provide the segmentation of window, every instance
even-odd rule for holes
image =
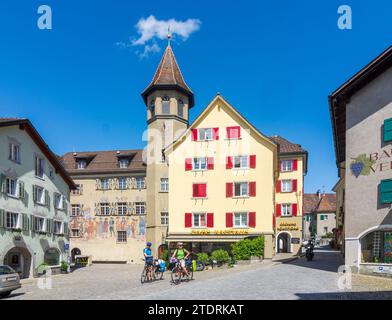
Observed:
[[[35,176],[41,178],[43,178],[44,172],[44,159],[38,156],[35,156]]]
[[[292,180],[282,180],[281,183],[281,192],[291,192],[292,190]]]
[[[241,131],[239,126],[235,126],[233,127],[227,127],[226,130],[227,135],[227,139],[240,139],[241,137]]]
[[[80,230],[78,229],[72,228],[71,231],[71,237],[80,237]]]
[[[100,214],[103,215],[110,215],[110,204],[108,203],[100,203]]]
[[[36,232],[44,232],[45,219],[41,217],[33,217],[33,222],[34,220],[33,226],[33,230]]]
[[[281,215],[284,216],[291,216],[292,214],[292,205],[290,204],[282,204],[281,207]]]
[[[58,250],[54,248],[50,248],[46,250],[44,256],[44,261],[47,265],[52,266],[56,266],[60,265],[60,254]]]
[[[170,179],[166,178],[161,178],[160,181],[160,191],[163,192],[168,192],[169,190],[169,184],[168,180]]]
[[[18,192],[17,187],[18,186],[17,179],[7,178],[6,181],[6,191],[7,195],[12,197],[16,197],[18,196]]]
[[[168,212],[161,212],[160,216],[161,220],[161,225],[168,225],[169,221],[169,216]]]
[[[183,117],[184,104],[182,100],[180,99],[179,98],[177,107],[178,109],[178,115],[179,117]]]
[[[206,227],[206,213],[193,213],[193,222],[192,227],[198,228],[202,228]]]
[[[85,169],[87,165],[87,161],[83,159],[78,159],[76,162],[76,168],[79,169]]]
[[[9,160],[19,163],[20,163],[20,146],[16,144],[12,143],[10,143],[9,146]]]
[[[16,229],[20,227],[19,220],[20,215],[18,213],[10,212],[6,212],[6,228],[11,229]]]
[[[170,114],[170,98],[166,96],[162,100],[162,114]]]
[[[71,216],[76,217],[76,216],[80,216],[82,215],[81,206],[80,204],[72,204],[71,207]]]
[[[150,107],[151,117],[155,116],[155,103],[153,99],[150,103]]]
[[[118,188],[121,190],[127,189],[127,179],[123,177],[122,178],[118,178]]]
[[[392,118],[391,118],[384,120],[384,142],[388,142],[392,141]]]
[[[193,158],[193,170],[199,171],[203,170],[207,170],[207,158],[205,157],[201,157],[197,158]]]
[[[207,184],[203,183],[194,183],[193,186],[193,198],[205,198],[207,196],[206,193]]]
[[[199,140],[202,141],[209,141],[213,139],[212,128],[201,128],[203,129],[198,129],[199,136]]]
[[[50,180],[51,178],[53,180],[55,177],[53,168],[50,168],[49,173]]]
[[[384,204],[392,203],[392,179],[387,179],[389,180],[382,180],[380,184],[380,191],[381,203]]]
[[[118,160],[119,167],[122,168],[127,168],[129,164],[129,159],[125,158],[122,158]]]
[[[237,182],[235,183],[234,184],[234,197],[245,197],[249,196],[248,187],[248,182]]]
[[[117,203],[117,209],[118,215],[126,215],[128,210],[127,203],[125,202],[119,202],[121,203]]]
[[[282,160],[281,165],[281,170],[282,172],[286,172],[293,171],[293,161],[291,160]]]
[[[55,208],[58,209],[64,209],[64,198],[61,194],[55,193]]]
[[[145,187],[145,178],[143,177],[137,177],[136,180],[136,188],[139,189],[144,189]]]
[[[53,228],[53,233],[58,235],[63,233],[62,228],[62,222],[60,221],[54,221],[53,226],[54,230]]]
[[[71,194],[74,195],[81,195],[82,193],[82,189],[83,185],[79,184],[76,184],[76,189],[72,190],[71,189]]]
[[[320,215],[320,219],[321,221],[328,220],[328,215]]]
[[[248,227],[248,213],[246,212],[240,212],[238,213],[234,213],[234,227],[241,228]]]
[[[135,205],[135,213],[138,215],[144,215],[145,213],[145,202],[136,202]]]
[[[108,190],[109,188],[109,179],[100,179],[100,189],[103,190]]]
[[[328,233],[328,227],[324,227],[324,233]]]
[[[128,242],[127,241],[127,232],[125,231],[117,231],[117,242],[124,243]]]
[[[234,156],[233,158],[234,162],[233,167],[236,169],[247,169],[249,165],[248,164],[248,156]]]
[[[43,204],[47,203],[45,201],[45,195],[44,188],[43,188],[39,186],[34,186],[36,195],[36,203]]]

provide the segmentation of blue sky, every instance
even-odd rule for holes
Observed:
[[[337,180],[332,134],[327,97],[336,88],[391,44],[392,4],[389,0],[367,1],[352,0],[296,1],[232,1],[94,1],[43,1],[1,0],[0,5],[0,116],[29,117],[54,152],[61,154],[70,151],[141,148],[145,146],[141,136],[146,127],[146,112],[140,93],[150,82],[167,42],[157,38],[151,42],[160,47],[161,52],[153,52],[142,58],[139,54],[143,46],[132,46],[130,40],[139,38],[135,25],[140,19],[154,15],[157,20],[175,19],[181,21],[194,18],[201,21],[200,29],[190,34],[186,41],[175,34],[172,46],[186,81],[195,93],[196,103],[190,114],[191,121],[197,116],[218,91],[261,131],[268,135],[278,134],[301,145],[309,151],[309,169],[305,184],[305,192],[313,192],[324,186],[328,192]],[[53,30],[37,29],[37,7],[42,4],[50,5],[53,12]],[[337,28],[337,8],[344,4],[350,5],[353,12],[353,30],[343,30]]]

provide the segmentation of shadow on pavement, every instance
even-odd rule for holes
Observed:
[[[5,300],[19,296],[24,295],[26,294],[23,292],[19,293],[12,293],[8,296],[3,298],[0,298],[0,300]]]
[[[319,293],[297,293],[296,295],[299,299],[304,300],[392,300],[392,291],[365,291],[363,292],[341,292]]]

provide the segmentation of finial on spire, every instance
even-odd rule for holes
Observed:
[[[170,28],[170,24],[168,27],[168,32],[167,36],[168,40],[168,46],[170,46],[171,35]]]

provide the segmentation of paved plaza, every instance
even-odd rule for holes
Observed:
[[[52,289],[39,289],[37,279],[27,281],[19,290],[13,292],[9,299],[99,299],[236,299],[383,299],[392,299],[392,279],[369,276],[353,275],[351,291],[339,291],[337,270],[342,261],[338,252],[325,250],[316,250],[315,261],[309,262],[304,258],[300,258],[284,263],[275,262],[246,265],[231,268],[209,270],[195,273],[195,280],[177,285],[170,284],[170,273],[165,273],[163,280],[145,284],[140,284],[141,265],[124,265],[98,264],[87,268],[76,270],[72,274],[52,276]]]

